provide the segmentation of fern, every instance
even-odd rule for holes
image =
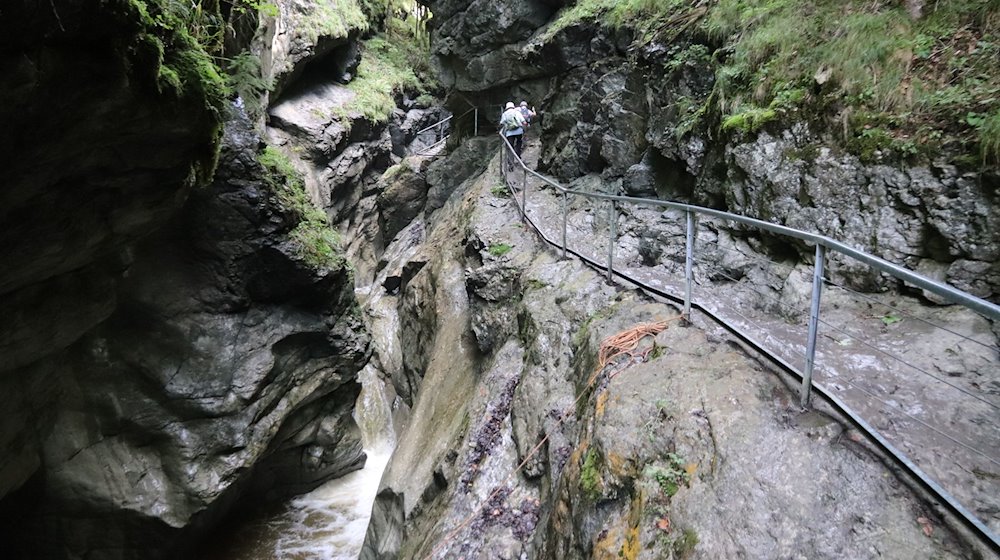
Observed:
[[[227,86],[242,99],[249,115],[253,117],[260,115],[263,108],[262,103],[264,94],[272,89],[273,85],[272,81],[263,77],[261,72],[260,61],[255,55],[248,51],[244,51],[228,61],[226,72]]]

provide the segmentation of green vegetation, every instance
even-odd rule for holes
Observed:
[[[580,483],[586,497],[593,501],[595,501],[601,497],[603,484],[602,478],[600,473],[602,466],[602,460],[600,455],[594,448],[590,448],[587,452],[580,473]]]
[[[347,37],[352,30],[365,31],[369,29],[368,17],[357,0],[326,0],[322,2],[316,2],[312,10],[306,14],[297,23],[304,36],[312,42],[322,36],[326,37],[339,38]]]
[[[746,132],[750,132],[755,131],[768,122],[774,120],[777,116],[777,112],[771,108],[764,109],[751,106],[749,107],[741,108],[741,112],[733,114],[725,118],[722,125],[723,130],[738,130]]]
[[[262,113],[261,99],[264,93],[271,90],[273,86],[272,80],[266,79],[262,76],[259,58],[248,51],[244,51],[228,61],[226,72],[226,82],[230,90],[243,100],[249,115],[256,116]]]
[[[675,453],[667,454],[666,465],[648,465],[644,471],[644,476],[655,480],[665,496],[670,497],[674,496],[678,491],[681,484],[687,485],[690,481],[690,474],[685,470],[683,460],[680,456]]]
[[[496,183],[491,187],[490,192],[495,196],[499,198],[503,198],[510,197],[510,192],[507,186],[502,183]]]
[[[687,527],[682,532],[680,536],[673,540],[672,547],[674,554],[674,558],[683,559],[688,558],[699,542],[699,539],[696,531]]]
[[[152,90],[155,94],[182,101],[184,111],[196,114],[203,125],[206,142],[193,165],[198,184],[206,184],[213,175],[217,161],[223,111],[229,91],[214,59],[222,50],[222,34],[216,30],[220,21],[217,3],[214,10],[196,10],[188,4],[177,0],[111,0],[104,8],[111,17],[120,17],[135,34],[120,43],[123,55],[127,60],[138,86]]]
[[[488,249],[489,254],[498,257],[505,255],[511,251],[513,247],[509,244],[505,243],[494,243],[489,246]]]
[[[426,46],[422,46],[413,36],[410,29],[400,19],[390,18],[386,32],[364,42],[361,61],[356,78],[346,86],[355,93],[354,101],[339,109],[341,120],[347,120],[350,113],[358,113],[373,122],[386,122],[396,106],[395,95],[404,91],[424,94],[437,86],[429,65],[429,53]]]
[[[437,102],[436,98],[432,95],[424,93],[417,96],[417,97],[414,101],[418,107],[430,107],[436,104]]]
[[[901,317],[892,314],[888,314],[879,318],[885,326],[890,326],[903,320]]]
[[[979,135],[981,150],[981,157],[986,164],[991,164],[996,166],[1000,166],[1000,109],[999,109],[989,117],[985,117],[979,126]]]
[[[535,278],[531,278],[526,281],[525,288],[526,291],[533,290],[539,290],[549,286],[549,284],[539,279]]]
[[[838,130],[849,150],[868,160],[888,153],[898,158],[938,155],[943,149],[952,154],[971,153],[971,162],[1000,165],[1000,73],[995,70],[1000,55],[1000,0],[973,0],[925,3],[923,17],[913,20],[902,2],[859,0],[717,0],[713,2],[686,0],[580,0],[563,10],[542,36],[545,41],[566,27],[583,20],[599,21],[609,27],[630,26],[638,31],[637,42],[659,41],[668,45],[683,34],[696,43],[673,55],[664,70],[673,71],[693,58],[705,61],[703,49],[710,49],[715,75],[710,111],[719,115],[722,130],[742,133],[753,132],[789,112],[802,111],[801,120],[816,122],[822,130]],[[692,100],[681,114],[683,133],[692,129],[707,113],[699,102]]]
[[[258,158],[269,173],[264,177],[273,190],[281,207],[295,216],[299,222],[288,236],[297,244],[300,257],[311,266],[318,268],[336,269],[346,266],[346,261],[340,249],[340,239],[336,232],[332,230],[325,213],[314,205],[307,195],[302,177],[285,155],[273,147],[267,146]]]
[[[217,114],[229,92],[212,56],[221,50],[221,35],[209,30],[204,21],[208,16],[187,16],[184,10],[186,3],[167,0],[153,0],[146,2],[139,0],[127,0],[125,12],[128,16],[138,22],[142,29],[135,44],[130,47],[130,55],[134,57],[137,69],[150,72],[155,76],[159,92],[181,97],[195,96],[204,100],[206,109]]]
[[[649,32],[670,25],[683,24],[691,18],[692,14],[698,15],[704,8],[693,8],[696,3],[689,0],[578,0],[573,6],[563,11],[544,33],[541,38],[547,40],[563,29],[584,20],[594,20],[599,18],[613,27],[630,26]],[[648,39],[650,34],[643,36]]]

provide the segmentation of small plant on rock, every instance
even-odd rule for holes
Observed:
[[[312,267],[335,269],[346,265],[346,260],[341,250],[339,235],[331,227],[325,213],[313,204],[305,190],[304,182],[301,175],[286,156],[275,148],[267,146],[258,158],[268,172],[265,176],[266,181],[272,189],[281,207],[296,217],[298,222],[288,236],[297,243],[299,256]]]
[[[671,453],[667,455],[666,465],[650,465],[644,470],[644,475],[655,480],[663,493],[668,497],[674,496],[679,490],[681,484],[687,485],[690,481],[690,474],[685,470],[683,460],[680,456],[675,453]]]
[[[502,256],[508,253],[512,250],[513,246],[509,244],[505,243],[497,243],[489,245],[488,250],[489,254],[498,257]]]
[[[603,484],[600,472],[602,462],[599,453],[591,447],[586,454],[580,473],[580,484],[586,496],[592,500],[596,500],[600,497]]]
[[[495,196],[501,198],[509,197],[510,195],[508,188],[502,183],[497,183],[492,186],[490,192]]]

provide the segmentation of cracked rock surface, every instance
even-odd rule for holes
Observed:
[[[486,173],[463,184],[429,225],[424,242],[435,251],[421,254],[419,271],[399,286],[403,299],[420,305],[400,304],[401,323],[422,330],[420,379],[409,421],[383,480],[361,558],[722,558],[729,557],[878,558],[964,558],[973,553],[954,526],[884,465],[865,440],[823,406],[802,413],[795,390],[736,346],[698,328],[677,325],[677,310],[607,283],[574,260],[560,260],[521,226],[513,201],[492,189],[499,161],[494,159]],[[604,338],[651,321],[667,321],[668,328],[654,338],[646,337],[632,356],[618,358],[594,378],[598,349]]]

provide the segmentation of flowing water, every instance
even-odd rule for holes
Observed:
[[[355,420],[361,429],[367,460],[364,468],[326,483],[309,493],[293,499],[276,513],[247,523],[237,529],[224,554],[212,557],[225,560],[355,560],[359,555],[365,536],[372,507],[383,471],[391,455],[395,442],[392,426],[392,406],[387,397],[384,383],[375,367],[369,364],[358,374],[362,387],[355,410]]]

